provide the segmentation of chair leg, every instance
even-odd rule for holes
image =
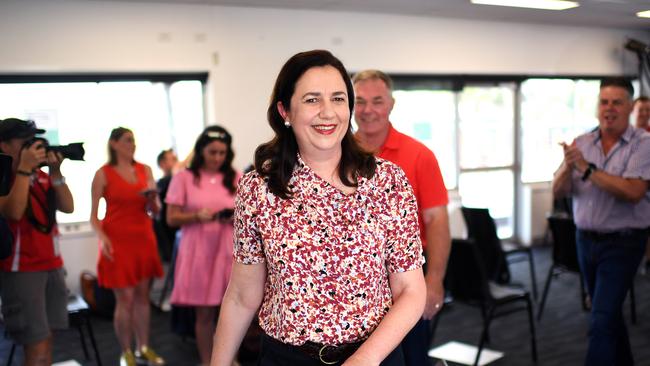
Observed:
[[[488,311],[483,303],[482,305],[481,303],[481,313],[485,331],[486,332],[485,339],[487,343],[491,343],[489,331],[489,327],[487,327],[488,315]]]
[[[636,310],[635,297],[634,283],[633,281],[629,292],[630,298],[631,321],[632,324],[636,324],[637,322]]]
[[[85,340],[83,329],[83,325],[81,322],[83,320],[78,320],[80,321],[77,327],[79,334],[80,340],[84,354],[86,360],[89,360],[90,358],[89,354]]]
[[[546,279],[544,288],[541,300],[539,306],[537,317],[537,320],[540,321],[542,316],[543,311],[550,287],[550,285],[554,272],[553,274],[554,270],[555,269],[553,265],[551,265]]]
[[[484,326],[479,343],[475,360],[474,366],[477,366],[479,362],[481,352],[488,337],[489,330],[489,326],[493,316],[494,311],[494,307],[490,307],[487,313],[486,318],[484,322]],[[482,307],[483,309],[483,304]]]
[[[16,344],[14,343],[13,343],[11,348],[9,356],[7,362],[6,366],[11,366],[12,364],[12,363],[16,348]]]
[[[528,294],[525,298],[526,302],[531,336],[531,346],[533,362],[537,363],[537,356],[536,335],[534,321],[533,316],[532,303]]]
[[[527,255],[528,253],[529,263],[530,272],[532,291],[533,289],[533,296],[536,301],[537,301],[538,297],[537,284],[535,271],[533,254],[532,249],[528,248]]]
[[[102,366],[102,364],[99,352],[97,346],[90,318],[89,313],[82,314],[85,318],[86,325],[87,329],[91,342],[94,352],[97,366]]]

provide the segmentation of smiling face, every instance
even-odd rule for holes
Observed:
[[[634,103],[634,107],[635,125],[638,128],[647,129],[650,121],[650,100],[640,100]]]
[[[367,79],[355,83],[355,119],[360,133],[369,136],[387,133],[390,125],[389,117],[394,105],[394,100],[389,89],[384,81],[380,79]]]
[[[627,128],[629,124],[629,119],[632,108],[632,102],[628,93],[624,88],[616,86],[607,86],[600,89],[598,108],[598,112],[599,126],[602,132],[612,135],[617,136],[621,135]]]
[[[277,106],[279,112],[284,119],[289,121],[296,138],[300,154],[308,159],[313,158],[323,158],[341,156],[341,142],[349,127],[350,115],[346,85],[341,75],[337,69],[331,66],[309,68],[297,81],[290,103],[291,110],[287,110],[280,101]]]
[[[225,161],[228,149],[227,145],[223,142],[218,140],[214,140],[207,145],[203,148],[202,153],[204,159],[203,168],[209,171],[219,171],[219,170]]]

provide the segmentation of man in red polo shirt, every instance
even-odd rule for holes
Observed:
[[[58,232],[55,220],[56,209],[70,214],[73,210],[73,199],[60,170],[62,158],[60,154],[46,151],[41,141],[30,143],[36,134],[44,132],[31,121],[10,118],[0,121],[0,151],[13,157],[12,171],[14,175],[12,187],[8,195],[0,199],[0,213],[7,221],[14,239],[10,257],[0,261],[0,293],[5,329],[15,342],[24,346],[25,365],[51,365],[52,341],[51,329],[67,328],[67,292],[63,275],[63,263],[57,243]],[[38,167],[47,162],[50,175],[43,172]]]
[[[379,70],[367,70],[356,74],[353,79],[355,91],[355,120],[358,126],[356,136],[364,147],[377,155],[398,165],[403,169],[414,191],[417,200],[420,232],[427,262],[425,269],[425,278],[427,286],[427,301],[423,318],[406,337],[402,343],[406,364],[421,366],[429,363],[427,353],[430,339],[428,321],[442,308],[444,297],[443,281],[450,247],[449,220],[447,210],[448,196],[435,155],[426,146],[414,139],[395,130],[388,119],[394,105],[392,94],[392,81],[389,76]]]

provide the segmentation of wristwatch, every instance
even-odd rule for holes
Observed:
[[[66,182],[65,177],[62,177],[58,179],[52,179],[52,186],[61,186],[65,184]]]
[[[597,170],[597,169],[596,165],[592,163],[588,163],[588,166],[583,175],[581,179],[582,181],[586,181],[593,172]]]

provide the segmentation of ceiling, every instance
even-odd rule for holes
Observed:
[[[563,11],[553,11],[478,5],[471,4],[469,0],[109,0],[123,2],[192,4],[203,4],[228,6],[270,8],[360,12],[440,17],[446,17],[494,21],[503,21],[568,25],[624,28],[650,31],[650,19],[636,18],[635,13],[639,11],[650,10],[650,0],[573,0],[581,2],[579,7]]]

